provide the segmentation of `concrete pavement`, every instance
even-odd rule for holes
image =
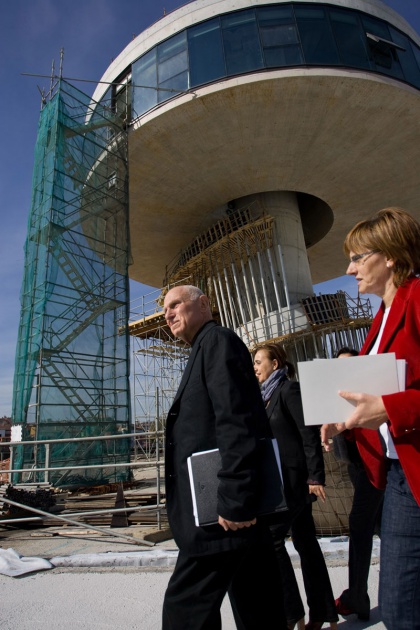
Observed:
[[[134,527],[121,528],[122,533],[141,539],[143,535],[156,541],[153,547],[133,544],[125,540],[90,532],[88,526],[84,529],[59,527],[34,530],[7,530],[0,528],[0,548],[12,549],[25,558],[32,557],[48,559],[52,566],[51,570],[27,574],[18,579],[0,574],[1,598],[6,604],[0,614],[2,630],[32,630],[37,624],[27,625],[25,611],[28,596],[39,613],[43,630],[72,630],[80,624],[62,619],[58,626],[53,611],[52,597],[58,588],[54,601],[60,601],[63,608],[57,607],[57,613],[71,606],[70,601],[77,597],[78,610],[86,609],[92,618],[90,622],[85,618],[84,627],[109,628],[116,614],[115,602],[133,599],[124,613],[118,608],[119,628],[138,628],[145,630],[160,629],[160,612],[164,591],[177,557],[177,548],[173,540],[166,534]],[[321,538],[320,543],[329,569],[334,595],[338,596],[347,585],[347,570],[348,542],[347,537]],[[385,627],[380,621],[377,600],[379,568],[379,540],[375,539],[369,582],[372,611],[370,622],[361,622],[355,618],[340,619],[339,630],[361,630],[367,628],[381,629]],[[304,591],[298,556],[291,542],[287,542],[287,546],[293,562],[304,602]],[[234,630],[235,626],[227,600],[223,607],[223,630]],[[21,584],[18,590],[26,583],[31,585],[31,590],[22,598],[17,597],[16,581]],[[133,610],[148,610],[146,617],[137,625]],[[92,602],[92,588],[95,593],[95,603]],[[107,592],[108,596],[102,602],[102,594]]]

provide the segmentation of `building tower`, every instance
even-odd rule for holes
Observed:
[[[103,137],[103,146],[96,136],[91,140],[100,153],[91,153],[81,181],[73,167],[70,173],[81,211],[76,232],[93,248],[89,255],[100,260],[107,274],[126,258],[112,228],[108,205],[111,194],[117,199],[119,213],[125,201],[125,167],[128,162],[128,193],[132,263],[128,271],[132,279],[158,288],[187,280],[207,291],[220,322],[238,332],[250,348],[268,339],[280,339],[294,348],[293,360],[328,355],[345,340],[359,347],[371,314],[368,308],[351,308],[344,294],[315,297],[312,284],[342,275],[346,264],[342,254],[342,239],[355,222],[383,206],[401,205],[420,220],[418,167],[420,131],[420,38],[398,14],[378,0],[194,0],[162,18],[134,39],[109,66],[73,132],[63,136],[67,142],[62,154],[73,162],[78,143],[85,148],[85,130]],[[171,367],[160,377],[162,400],[145,387],[146,397],[159,402],[146,408],[146,416],[163,419],[170,389],[176,386],[176,368],[186,357],[178,351],[163,325],[158,298],[153,313],[131,328],[145,342],[145,349],[161,359],[165,353]],[[108,426],[127,423],[128,399],[103,402],[104,392],[95,390],[95,433],[104,407],[112,410]],[[125,308],[125,286],[116,300],[106,292],[112,282],[101,282],[101,317],[109,312],[113,334],[118,325],[118,309]],[[83,300],[86,328],[97,321],[88,290],[71,286]],[[128,157],[122,160],[112,149],[114,135],[128,137]],[[50,384],[64,392],[62,372],[47,372]],[[44,364],[49,370],[52,355],[64,348],[54,343],[44,353]],[[33,377],[19,405],[25,413],[33,386]],[[128,380],[125,369],[116,375],[112,363],[109,381]],[[91,369],[100,389],[103,381],[95,365]],[[99,194],[90,184],[95,175],[100,179]],[[113,349],[113,358],[126,357],[124,347],[120,355]],[[97,123],[103,112],[107,112],[105,124]],[[72,330],[71,343],[79,332]],[[73,274],[65,277],[73,285]]]
[[[313,284],[342,275],[346,265],[342,252],[343,238],[354,223],[380,208],[398,204],[420,219],[418,174],[420,127],[420,38],[411,27],[380,0],[195,0],[170,13],[135,38],[110,65],[93,95],[93,101],[112,104],[128,126],[129,193],[132,264],[130,278],[158,288],[187,280],[201,287],[209,296],[221,323],[234,329],[250,348],[268,339],[280,339],[287,347],[293,361],[329,355],[345,343],[360,347],[370,321],[370,306],[351,308],[345,295],[314,296]],[[145,429],[155,422],[160,429],[173,394],[170,390],[174,367],[182,365],[183,353],[176,351],[163,322],[158,299],[155,311],[133,323],[130,331],[141,339],[139,384],[142,411],[137,413]],[[157,358],[148,383],[145,368],[151,356]],[[162,373],[163,355],[171,366]]]
[[[190,277],[209,294],[222,323],[236,330],[249,345],[290,334],[308,325],[304,300],[313,296],[313,284],[341,275],[346,265],[341,248],[344,236],[354,223],[380,207],[399,205],[420,217],[417,201],[419,188],[418,167],[420,60],[419,37],[402,18],[379,0],[287,1],[253,0],[196,0],[167,15],[134,39],[107,69],[92,98],[98,102],[112,102],[129,127],[129,191],[132,263],[130,277],[157,288]]]

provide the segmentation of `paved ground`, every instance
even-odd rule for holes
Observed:
[[[72,630],[86,628],[98,630],[132,630],[161,630],[161,610],[164,592],[171,573],[167,570],[134,569],[104,570],[98,569],[53,569],[18,579],[0,576],[1,607],[0,612],[0,627],[4,630]],[[379,620],[374,587],[377,583],[378,565],[371,569],[371,593],[373,609],[370,622],[339,618],[338,630],[360,630],[364,629],[383,630],[384,626]],[[345,573],[341,567],[332,567],[330,572],[335,594],[339,594],[345,585]],[[236,630],[229,603],[225,601],[222,608],[223,630]],[[301,573],[297,570],[298,582],[302,588]]]
[[[50,560],[54,568],[13,578],[0,574],[0,591],[2,603],[0,626],[3,630],[32,630],[38,626],[45,630],[73,630],[78,627],[105,629],[117,626],[122,629],[158,630],[160,626],[160,614],[163,595],[177,556],[177,548],[173,540],[152,530],[145,535],[156,541],[152,547],[132,543],[124,539],[99,534],[87,528],[56,527],[31,530],[8,530],[0,527],[0,549],[13,549],[22,557],[44,558]],[[328,565],[335,597],[339,595],[347,584],[347,562],[348,540],[340,537],[319,539]],[[383,629],[377,606],[379,540],[375,540],[369,584],[372,607],[371,621],[362,623],[355,618],[340,619],[339,630]],[[234,630],[235,626],[228,601],[223,604],[223,630]],[[287,543],[302,593],[303,587],[298,557],[291,543]],[[111,531],[141,538],[145,533],[144,528],[129,527]]]
[[[148,529],[143,526],[135,526],[115,528],[102,527],[100,532],[93,529],[88,525],[75,526],[59,525],[55,527],[34,527],[30,529],[14,529],[0,524],[0,548],[13,547],[19,554],[27,556],[40,556],[46,558],[51,558],[55,556],[70,556],[76,554],[90,554],[131,552],[157,550],[173,551],[177,552],[177,548],[172,538],[169,530],[158,531],[155,527]],[[347,565],[348,549],[348,539],[345,537],[319,538],[327,562],[332,565]],[[374,563],[379,559],[379,540],[375,538],[372,559]],[[288,543],[289,551],[293,561],[299,559],[292,544]]]

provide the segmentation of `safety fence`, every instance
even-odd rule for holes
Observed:
[[[129,471],[128,478],[137,486],[153,486],[153,491],[146,490],[148,498],[148,505],[130,502],[130,506],[117,507],[91,511],[74,511],[69,514],[59,513],[14,500],[8,496],[8,488],[25,489],[29,492],[53,487],[50,482],[51,474],[58,471],[79,470],[84,472],[82,478],[86,477],[85,469],[109,468],[111,464],[73,465],[51,465],[50,457],[52,446],[68,441],[63,439],[32,440],[17,442],[3,442],[4,446],[10,449],[9,468],[3,468],[2,473],[3,486],[0,486],[0,507],[11,506],[26,512],[33,512],[34,516],[19,516],[12,518],[0,518],[0,525],[48,521],[54,519],[63,522],[86,527],[86,521],[93,520],[100,515],[131,515],[136,512],[146,512],[149,524],[160,530],[166,522],[162,474],[163,460],[161,456],[163,451],[164,435],[162,431],[131,433],[81,438],[74,438],[79,442],[103,442],[110,453],[113,448],[116,454],[115,461],[112,465],[117,470],[124,468]],[[19,460],[18,449],[30,448],[44,451],[41,466],[26,468],[15,467],[14,461]],[[156,446],[154,459],[139,456],[135,448],[136,440],[153,439]],[[123,462],[119,461],[119,452],[118,443],[125,441],[124,450],[130,453],[128,460]],[[109,533],[111,529],[97,531]],[[90,523],[88,529],[96,529]],[[74,485],[73,490],[77,490],[77,484]],[[12,479],[14,483],[8,484]],[[123,487],[122,482],[118,488]]]

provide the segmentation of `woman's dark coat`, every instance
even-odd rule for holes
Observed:
[[[272,432],[278,443],[282,468],[286,500],[290,509],[309,498],[308,483],[325,485],[325,477],[323,455],[319,427],[313,426],[305,426],[301,399],[300,386],[298,382],[284,379],[275,390],[266,409]]]

